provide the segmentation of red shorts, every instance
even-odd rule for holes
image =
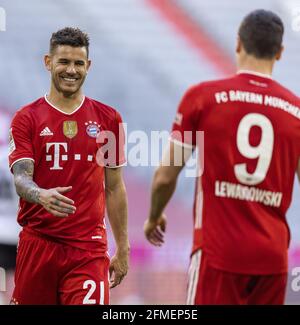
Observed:
[[[246,305],[260,305],[271,304],[280,305],[284,303],[287,280],[287,273],[283,274],[261,275],[249,275],[232,273],[213,268],[208,263],[206,255],[199,250],[192,256],[189,273],[189,279],[187,299],[188,304],[204,305],[208,304],[217,305],[221,304]]]
[[[83,250],[49,240],[40,235],[23,230],[20,235],[15,276],[15,287],[11,303],[14,304],[59,304],[63,305],[100,304],[109,304],[109,284],[108,280],[109,258],[105,256],[99,256],[99,253],[91,252]]]

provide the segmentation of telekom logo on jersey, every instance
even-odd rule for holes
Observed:
[[[49,170],[62,170],[63,168],[64,167],[60,166],[60,161],[68,161],[69,157],[67,154],[68,150],[68,145],[69,144],[65,143],[51,142],[53,143],[47,143],[46,146],[46,161],[50,162],[53,161],[53,166],[49,168],[51,169]],[[74,156],[74,160],[82,160],[82,155],[80,154],[75,154]],[[86,160],[90,162],[93,161],[93,155],[89,155],[85,156]],[[53,146],[53,149],[54,155],[49,154],[51,150],[50,150]]]
[[[47,143],[46,146],[46,151],[47,153],[46,157],[46,161],[52,161],[52,157],[53,156],[49,155],[48,156],[49,150],[53,145],[54,149],[54,160],[53,158],[54,163],[52,167],[49,169],[54,170],[62,170],[63,168],[59,165],[60,161],[60,156],[61,156],[62,160],[67,160],[68,158],[68,156],[66,155],[60,155],[60,149],[61,147],[63,148],[65,153],[67,153],[67,143]]]

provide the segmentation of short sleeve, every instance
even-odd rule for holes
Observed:
[[[15,115],[12,121],[10,130],[9,131],[9,168],[12,170],[13,165],[18,161],[25,159],[29,159],[34,161],[33,141],[32,136],[32,122],[29,116],[22,111],[18,111]]]
[[[195,147],[197,142],[196,140],[198,127],[199,116],[201,109],[201,104],[202,100],[200,91],[199,86],[194,86],[187,91],[183,97],[179,105],[175,118],[172,129],[171,140],[178,143],[188,147]]]
[[[100,150],[97,155],[97,160],[98,164],[104,167],[109,168],[115,168],[123,166],[126,162],[125,153],[125,133],[121,115],[115,110],[115,117],[110,122],[107,127],[107,130],[100,132],[96,142],[101,144]]]

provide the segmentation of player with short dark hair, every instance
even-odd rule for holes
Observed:
[[[89,36],[78,28],[68,27],[66,27],[53,33],[50,40],[50,51],[48,51],[52,54],[56,48],[57,46],[64,45],[68,45],[72,47],[85,47],[87,53],[87,57],[89,57]]]
[[[189,276],[187,304],[283,304],[286,290],[288,264],[287,255],[290,239],[290,234],[285,215],[291,201],[295,172],[300,176],[300,101],[298,97],[271,78],[275,61],[280,59],[282,52],[283,23],[277,15],[270,11],[256,10],[248,15],[242,22],[239,30],[236,50],[238,71],[236,75],[227,79],[204,82],[189,89],[180,103],[173,127],[173,134],[167,154],[171,159],[171,165],[163,164],[156,170],[153,181],[150,213],[144,227],[146,238],[154,245],[159,246],[163,244],[166,221],[163,211],[175,189],[177,178],[184,165],[184,158],[180,167],[175,162],[182,150],[190,155],[197,144],[197,131],[204,131],[204,171],[201,177],[197,177],[194,207],[194,237]],[[192,132],[193,136],[185,137],[185,132]]]
[[[129,247],[127,229],[127,200],[121,166],[125,163],[124,150],[124,137],[121,116],[116,110],[83,94],[82,87],[91,63],[88,57],[89,40],[87,35],[78,29],[67,27],[53,34],[50,43],[50,53],[45,56],[45,64],[52,77],[49,94],[20,109],[15,115],[11,123],[9,157],[10,167],[14,175],[15,186],[20,199],[18,222],[23,228],[20,235],[15,276],[15,286],[11,304],[109,304],[109,287],[114,287],[120,283],[127,272]],[[104,217],[105,204],[116,244],[116,252],[110,261],[107,251],[107,237]],[[110,146],[112,154],[103,147],[109,147],[107,142],[101,141],[106,133],[114,134],[115,146]],[[111,273],[110,283],[108,273]]]
[[[260,59],[272,59],[279,53],[281,49],[284,31],[284,26],[282,21],[279,16],[272,12],[263,10],[257,10],[252,12],[245,17],[239,28],[238,35],[242,43],[245,50],[248,54]]]

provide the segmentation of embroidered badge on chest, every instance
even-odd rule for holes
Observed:
[[[64,135],[68,138],[72,138],[76,136],[78,132],[78,130],[77,121],[64,121],[63,126],[63,131]]]
[[[100,126],[97,122],[90,121],[85,123],[86,127],[86,131],[89,136],[93,138],[96,138],[97,136],[100,132]]]

